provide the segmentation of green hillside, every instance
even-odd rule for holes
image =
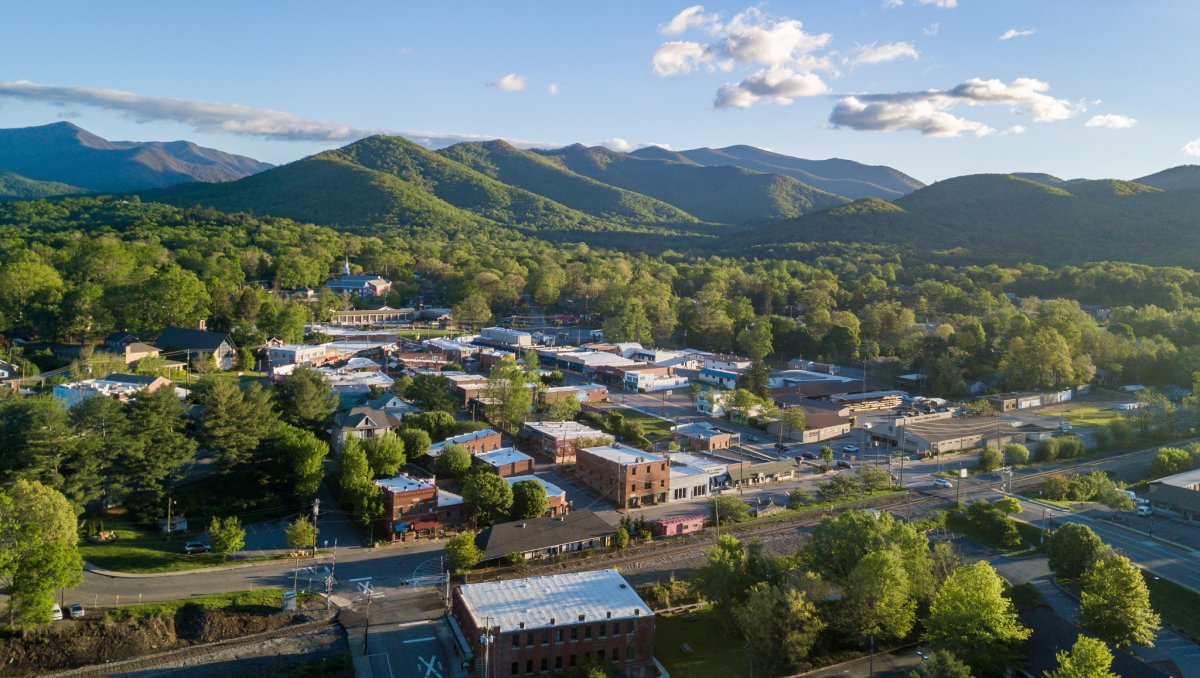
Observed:
[[[33,180],[10,171],[0,169],[0,200],[23,200],[71,194],[88,193],[85,189],[61,183]]]
[[[889,243],[926,251],[958,249],[982,261],[1033,261],[1055,265],[1108,259],[1200,267],[1200,191],[1163,192],[1135,182],[1110,181],[1081,181],[1054,187],[1010,175],[972,175],[939,182],[895,201],[895,209],[861,203],[758,229],[747,238],[756,243],[822,242],[827,241]]]
[[[193,183],[141,193],[145,199],[182,207],[201,205],[227,212],[250,212],[345,228],[363,228],[380,225],[432,226],[442,223],[460,224],[477,222],[479,218],[442,201],[423,190],[388,174],[368,169],[328,154],[320,154],[233,182],[220,184]]]
[[[697,221],[695,217],[665,202],[606,184],[570,171],[552,160],[533,152],[517,148],[501,140],[484,142],[467,142],[440,149],[437,153],[500,182],[535,193],[571,208],[599,218],[637,223],[691,223]]]
[[[644,158],[617,152],[601,147],[587,147],[577,144],[563,148],[538,152],[574,172],[604,183],[659,199],[703,220],[717,223],[744,224],[790,218],[848,203],[847,199],[812,187],[790,177],[763,173],[730,166],[706,167],[652,158]]]
[[[1161,171],[1135,180],[1139,184],[1146,185],[1166,191],[1193,190],[1200,190],[1200,165],[1183,165]]]

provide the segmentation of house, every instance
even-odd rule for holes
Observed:
[[[397,396],[391,393],[385,393],[379,397],[365,401],[365,406],[373,409],[383,411],[396,418],[402,420],[406,415],[419,413],[423,411],[418,407],[401,399]]]
[[[565,553],[608,547],[616,530],[592,511],[581,510],[557,517],[544,517],[512,522],[497,523],[486,528],[476,536],[476,545],[483,553],[480,563],[484,565],[504,560],[514,553],[520,554],[526,559],[550,557]]]
[[[237,348],[227,334],[216,332],[210,332],[204,329],[190,329],[174,327],[168,327],[161,332],[155,344],[161,350],[183,358],[193,366],[206,357],[212,357],[219,370],[234,370]]]
[[[363,440],[397,430],[400,425],[400,419],[384,411],[364,406],[358,406],[337,414],[334,419],[334,423],[332,431],[332,439],[335,449],[340,449],[343,443],[351,436]]]
[[[702,514],[689,514],[691,515],[676,516],[660,518],[651,522],[651,528],[655,536],[662,537],[674,536],[702,531],[705,527],[706,515]]]
[[[473,456],[474,462],[484,468],[503,477],[530,474],[534,472],[534,463],[533,458],[510,447],[505,447]]]
[[[124,353],[127,346],[140,341],[138,337],[130,333],[123,331],[115,331],[106,336],[102,341],[102,350],[107,353],[120,355]]]
[[[464,584],[454,591],[450,618],[460,660],[471,666],[471,675],[483,675],[484,663],[494,676],[557,675],[590,663],[613,668],[613,674],[634,678],[652,678],[656,675],[653,656],[654,642],[653,613],[617,570],[610,569],[468,584]]]
[[[504,478],[512,486],[519,482],[532,481],[539,483],[545,489],[547,497],[547,507],[546,516],[552,516],[565,515],[570,509],[565,490],[535,475],[512,475]]]
[[[576,452],[581,442],[584,447],[608,445],[613,441],[612,436],[574,421],[560,422],[529,422],[524,425],[518,437],[523,440],[528,451],[549,462],[559,464],[573,464],[576,460]]]
[[[738,466],[731,466],[728,471],[730,483],[735,487],[794,479],[797,473],[804,469],[797,459],[789,459]]]
[[[54,398],[62,402],[66,408],[70,408],[93,397],[99,396],[113,398],[122,402],[126,402],[141,392],[154,392],[164,388],[174,388],[173,383],[168,379],[161,377],[115,373],[99,379],[92,379],[55,385],[52,392]]]
[[[472,456],[499,449],[502,445],[500,433],[489,428],[458,435],[433,444],[428,451],[429,456],[436,458],[447,445],[459,445],[466,448]]]
[[[614,443],[607,446],[582,448],[577,451],[576,464],[580,480],[619,507],[629,508],[666,503],[669,499],[669,486],[670,474],[667,461],[661,457],[633,448]]]
[[[392,288],[391,282],[377,275],[343,275],[335,279],[326,282],[324,286],[337,294],[354,295],[365,300],[385,296]]]
[[[710,451],[724,449],[740,444],[740,434],[734,431],[720,429],[707,422],[700,421],[672,427],[671,432],[673,437],[680,442],[681,446],[704,451]]]

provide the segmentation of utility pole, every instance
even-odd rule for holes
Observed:
[[[319,514],[319,508],[320,502],[319,498],[315,498],[312,506],[313,540],[313,557],[315,558],[317,554],[317,521]]]
[[[172,508],[175,501],[173,498],[168,497],[167,506],[167,521],[166,525],[167,535],[167,539],[169,542],[173,532],[172,513]]]

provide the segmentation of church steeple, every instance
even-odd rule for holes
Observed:
[[[350,267],[348,261],[348,256],[346,256],[344,261],[343,272],[343,276],[350,276]]]

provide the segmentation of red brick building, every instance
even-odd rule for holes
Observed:
[[[386,525],[386,533],[389,540],[411,541],[421,537],[435,536],[438,528],[438,490],[433,483],[404,475],[399,475],[393,478],[374,481],[377,485],[383,489],[384,513]]]
[[[607,401],[608,391],[606,387],[598,384],[588,384],[576,386],[562,386],[545,389],[539,393],[539,401],[543,407],[567,399],[574,399],[581,403],[595,403]]]
[[[666,503],[670,496],[669,482],[670,478],[669,465],[665,459],[638,449],[615,443],[609,446],[578,449],[576,461],[579,479],[618,506],[629,508]]]
[[[473,456],[502,448],[501,434],[491,429],[482,429],[482,430],[455,436],[431,445],[428,453],[435,458],[445,447],[452,444],[456,444],[466,448]]]
[[[519,436],[524,440],[527,451],[549,462],[559,464],[575,464],[578,444],[581,440],[591,445],[612,443],[612,436],[574,421],[563,422],[530,422],[525,424]]]
[[[546,516],[559,516],[569,513],[570,507],[565,490],[539,477],[532,475],[517,475],[505,477],[510,486],[523,481],[535,481],[542,485],[547,495],[547,505]]]
[[[453,593],[452,611],[457,648],[462,658],[472,660],[473,674],[509,678],[516,676],[559,674],[589,661],[607,665],[615,675],[631,678],[652,678],[655,674],[653,664],[654,614],[615,569],[460,585]]]

